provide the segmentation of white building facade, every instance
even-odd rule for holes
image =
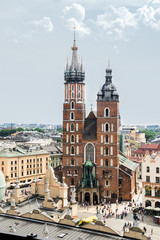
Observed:
[[[147,153],[142,160],[142,206],[145,208],[149,206],[153,208],[160,208],[160,156],[158,152],[157,153],[151,154],[151,155]]]

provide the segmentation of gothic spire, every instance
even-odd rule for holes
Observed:
[[[77,54],[78,47],[76,45],[76,34],[75,29],[76,29],[74,26],[74,33],[73,46],[71,47],[72,51],[72,59],[70,65],[67,60],[64,76],[66,82],[71,81],[84,81],[85,75],[85,73],[83,67],[82,61],[79,61]]]

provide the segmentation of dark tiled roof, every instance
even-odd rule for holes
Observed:
[[[89,140],[93,140],[97,139],[97,119],[94,113],[91,111],[88,116],[85,120],[84,131],[83,135],[83,139]]]

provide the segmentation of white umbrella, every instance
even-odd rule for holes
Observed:
[[[144,209],[149,209],[147,210],[154,209],[150,206],[148,206]]]
[[[160,211],[160,208],[158,207],[154,208],[155,211]]]

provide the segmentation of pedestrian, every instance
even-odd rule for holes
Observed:
[[[153,235],[153,229],[151,229],[151,235]]]

